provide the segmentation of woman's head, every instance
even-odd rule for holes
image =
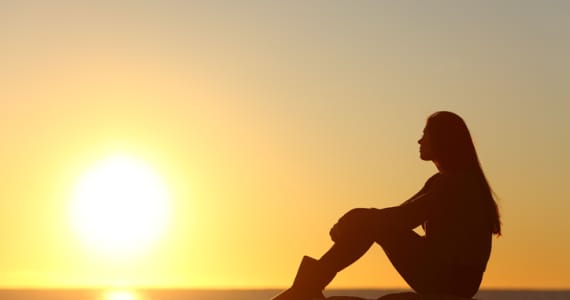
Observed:
[[[446,111],[441,111],[433,114],[428,118],[424,133],[425,137],[429,140],[430,160],[437,162],[439,167],[447,171],[459,171],[477,168],[479,164],[474,145],[468,129],[463,119],[454,113]]]
[[[435,113],[428,117],[423,137],[419,140],[421,158],[425,160],[431,160],[435,162],[440,170],[447,172],[466,171],[470,171],[478,175],[482,186],[489,201],[489,208],[491,212],[492,224],[492,233],[501,234],[501,226],[499,214],[496,202],[494,200],[490,186],[487,181],[480,165],[473,141],[465,122],[461,117],[454,113],[446,111],[441,111]]]

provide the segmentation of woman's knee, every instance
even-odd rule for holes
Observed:
[[[348,227],[360,229],[364,229],[373,225],[374,215],[375,209],[369,208],[356,208],[349,211],[339,219],[339,223],[344,223]]]
[[[357,208],[351,210],[342,216],[339,220],[333,227],[330,232],[331,238],[336,242],[342,240],[357,240],[374,240],[373,216],[373,209],[365,208]]]

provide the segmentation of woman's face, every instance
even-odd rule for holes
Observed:
[[[422,160],[429,161],[434,160],[434,156],[433,151],[431,139],[429,133],[426,129],[424,129],[422,137],[418,140],[418,144],[420,145],[419,153],[420,151],[420,157]]]

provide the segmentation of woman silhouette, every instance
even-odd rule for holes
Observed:
[[[381,209],[369,208],[356,208],[347,213],[331,228],[330,235],[335,244],[318,260],[305,256],[302,261],[292,287],[277,296],[273,300],[299,300],[324,299],[322,291],[338,272],[355,262],[376,242],[380,245],[395,268],[412,289],[422,295],[433,294],[451,295],[470,298],[478,291],[490,254],[493,234],[501,235],[501,224],[498,209],[491,190],[482,170],[468,129],[462,118],[452,112],[443,111],[434,113],[428,119],[420,141],[420,159],[434,163],[439,172],[429,178],[421,190],[399,206]],[[425,231],[424,237],[419,235],[412,230],[421,225]]]

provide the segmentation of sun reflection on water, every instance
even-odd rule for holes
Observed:
[[[134,292],[127,290],[113,290],[105,293],[104,300],[141,300]]]

